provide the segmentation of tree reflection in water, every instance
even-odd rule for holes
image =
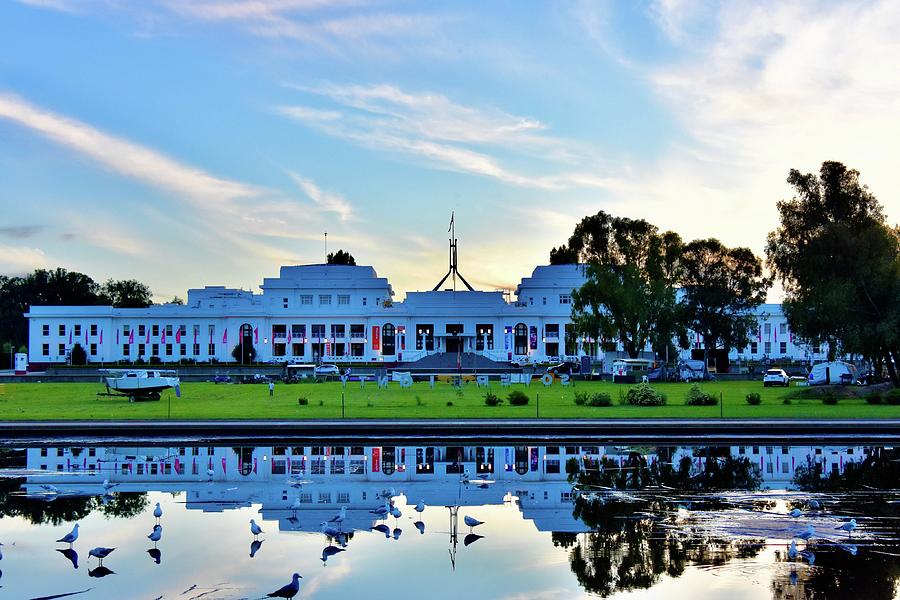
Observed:
[[[109,517],[130,518],[143,512],[150,505],[146,492],[114,492],[105,496],[76,496],[60,495],[52,498],[40,498],[28,497],[21,494],[21,487],[26,480],[22,478],[0,478],[0,516],[19,516],[34,524],[42,524],[57,525],[82,520],[94,511],[98,511]]]

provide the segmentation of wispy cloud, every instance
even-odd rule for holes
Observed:
[[[615,187],[622,183],[614,177],[602,175],[601,162],[592,149],[586,144],[550,135],[548,125],[535,118],[513,115],[494,108],[479,108],[458,103],[441,94],[430,92],[412,93],[390,85],[341,85],[331,83],[316,87],[296,87],[299,91],[330,100],[335,106],[326,109],[300,105],[279,106],[277,112],[316,130],[367,148],[408,156],[436,168],[483,176],[519,186],[555,190],[577,187],[600,188]],[[546,173],[537,174],[507,165],[523,159],[538,162]]]
[[[17,96],[0,93],[0,118],[16,123],[78,153],[119,174],[136,179],[144,183],[194,201],[214,204],[231,199],[246,198],[261,195],[261,188],[233,180],[217,177],[197,168],[190,166],[143,146],[103,132],[85,123],[59,115],[36,106]]]
[[[335,193],[323,190],[311,180],[291,171],[287,171],[289,176],[304,193],[321,211],[337,214],[343,222],[351,219],[352,215],[352,208],[349,202],[345,198]]]
[[[30,271],[34,269],[47,266],[47,257],[43,250],[38,248],[21,246],[15,246],[0,244],[0,273],[12,275],[22,274]]]
[[[39,225],[21,225],[19,226],[8,226],[0,227],[0,237],[6,237],[16,239],[25,239],[33,237],[43,230],[45,226]]]

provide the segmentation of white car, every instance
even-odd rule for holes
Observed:
[[[781,386],[788,387],[790,382],[790,378],[786,372],[782,369],[768,369],[765,373],[763,380],[764,387],[775,386]]]
[[[340,370],[336,365],[332,364],[322,364],[315,367],[315,375],[340,375]]]
[[[530,367],[535,366],[535,361],[531,357],[527,356],[515,358],[510,361],[510,365],[515,368]]]

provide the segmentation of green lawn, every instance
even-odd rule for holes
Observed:
[[[181,399],[166,391],[161,401],[130,403],[125,399],[95,395],[103,389],[100,384],[48,383],[0,384],[0,420],[133,419],[279,419],[340,418],[344,391],[346,418],[528,418],[536,416],[536,404],[539,396],[540,418],[563,418],[720,417],[720,406],[696,407],[683,405],[688,384],[671,383],[654,386],[668,396],[668,405],[659,407],[637,407],[618,404],[618,398],[631,386],[600,382],[577,382],[575,387],[555,384],[547,389],[538,383],[530,386],[519,385],[503,388],[495,382],[490,389],[504,398],[511,389],[523,389],[530,397],[529,406],[515,407],[504,403],[496,407],[485,407],[483,400],[485,390],[468,383],[460,391],[446,383],[436,383],[432,390],[427,383],[418,383],[405,390],[393,382],[388,390],[380,390],[371,382],[362,390],[358,382],[349,382],[343,391],[339,382],[312,384],[276,384],[275,398],[269,398],[267,385],[239,384],[183,383]],[[760,382],[740,381],[704,384],[704,391],[723,396],[723,416],[737,418],[900,418],[900,406],[869,405],[859,398],[841,399],[836,406],[828,406],[817,400],[793,400],[789,406],[781,403],[788,390],[781,388],[763,388]],[[607,392],[613,397],[614,405],[610,407],[576,406],[573,401],[574,390]],[[758,392],[763,400],[759,406],[749,406],[744,399],[748,392]],[[300,406],[297,399],[302,396],[309,400],[308,406]]]

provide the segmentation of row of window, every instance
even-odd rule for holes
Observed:
[[[298,299],[300,306],[313,306],[315,296],[312,294],[301,294]],[[329,294],[318,294],[318,306],[328,306],[332,305],[333,296]],[[351,298],[349,294],[338,294],[336,302],[338,306],[349,306],[351,303]],[[291,308],[291,298],[286,296],[282,298],[282,308]],[[361,306],[368,306],[368,297],[361,297]],[[381,303],[381,297],[375,297],[375,307]]]
[[[572,302],[572,298],[571,294],[560,294],[558,297],[558,304],[565,305],[570,305]],[[528,306],[534,306],[534,297],[528,297]],[[542,297],[542,305],[547,305],[549,299],[545,296],[546,297]]]
[[[778,342],[779,354],[784,355],[788,353],[788,342]],[[763,342],[763,354],[770,355],[773,347],[772,342]],[[749,347],[750,349],[750,354],[759,354],[759,342],[751,342]],[[818,354],[821,352],[821,348],[819,344],[814,344],[811,348],[812,354]],[[697,347],[699,347],[698,343]]]

